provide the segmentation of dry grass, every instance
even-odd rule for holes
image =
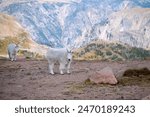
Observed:
[[[146,75],[148,76],[134,77],[123,77],[123,78],[119,80],[119,85],[128,86],[136,85],[139,86],[150,86],[150,75]]]
[[[6,54],[7,52],[7,47],[9,43],[19,43],[19,40],[15,37],[6,37],[5,39],[1,40],[0,41],[0,54]]]
[[[0,31],[0,37],[5,37],[9,36],[13,37],[23,32],[23,29],[15,19],[14,17],[4,14],[0,13],[0,28],[1,26]]]
[[[129,69],[124,72],[123,76],[119,81],[119,85],[133,85],[146,86],[150,86],[150,70],[147,68],[143,68],[141,69]]]
[[[142,68],[140,69],[129,69],[124,72],[123,76],[128,77],[132,77],[137,76],[135,77],[144,76],[150,75],[150,70],[147,68]]]
[[[5,39],[1,40],[0,41],[0,54],[7,54],[7,48],[8,44],[13,43],[18,44],[19,43],[22,48],[29,48],[30,40],[26,39],[27,40],[24,40],[20,43],[21,40],[17,37],[5,37]],[[21,38],[26,37],[25,33],[24,36]],[[20,35],[22,35],[21,33]]]
[[[96,84],[90,81],[90,79],[86,79],[84,82],[73,84],[73,85],[69,87],[69,91],[68,92],[74,93],[76,94],[84,92],[86,89],[90,89],[90,88],[94,89],[106,87],[109,88],[113,88],[115,90],[116,88],[130,86],[135,86],[146,87],[150,87],[150,72],[147,68],[144,68],[140,69],[135,69],[131,70],[131,69],[125,71],[124,75],[122,76],[123,77],[118,79],[118,84],[114,85],[104,84]]]
[[[0,13],[0,54],[2,55],[6,55],[7,53],[7,48],[8,44],[12,43],[19,44],[22,48],[26,48],[26,49],[30,47],[30,44],[31,42],[29,38],[30,38],[29,35],[13,17],[5,14]]]

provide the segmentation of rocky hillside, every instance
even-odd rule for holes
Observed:
[[[149,36],[150,30],[150,9],[148,8],[134,8],[130,9],[124,9],[120,11],[113,13],[109,16],[108,22],[104,25],[101,25],[99,24],[94,27],[94,31],[91,31],[91,35],[96,35],[94,36],[102,40],[109,41],[116,41],[121,42],[125,44],[128,44],[134,47],[141,47],[146,49],[150,49],[150,34]],[[95,33],[96,32],[98,33]]]
[[[78,60],[101,60],[116,61],[133,60],[140,60],[149,59],[150,57],[150,51],[142,48],[132,47],[131,46],[126,44],[124,45],[120,44],[122,43],[114,42],[110,42],[110,43],[103,41],[94,41],[89,44],[79,49],[76,49],[76,50],[74,54],[74,58]]]
[[[61,47],[65,45],[69,45],[77,47],[80,47],[89,43],[93,40],[97,39],[104,40],[109,42],[111,40],[129,44],[129,45],[134,46],[145,48],[149,48],[149,37],[150,29],[149,31],[150,19],[150,1],[148,0],[88,0],[62,0],[64,1],[56,0],[0,0],[0,12],[2,12],[14,16],[21,25],[26,28],[29,33],[34,41],[41,44],[48,45],[54,47]]]
[[[45,49],[45,48],[39,45],[32,40],[29,35],[23,27],[11,16],[4,14],[0,13],[0,55],[6,55],[7,53],[7,45],[10,43],[15,43],[20,45],[20,49],[22,52],[20,52],[20,55],[23,51],[26,51],[26,53],[27,53],[31,52],[40,54],[44,53]]]

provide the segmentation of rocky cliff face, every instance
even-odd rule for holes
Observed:
[[[150,24],[150,4],[149,0],[102,0],[65,0],[61,1],[57,0],[58,1],[50,0],[0,0],[0,12],[6,13],[10,15],[13,15],[30,34],[33,40],[34,40],[38,43],[55,47],[61,47],[65,45],[75,46],[76,47],[80,47],[96,39],[108,41],[117,41],[128,44],[134,46],[146,48],[149,48],[149,38],[150,28],[149,30]]]
[[[148,8],[133,8],[131,9],[124,9],[120,11],[112,13],[108,18],[108,20],[106,24],[97,24],[93,29],[95,30],[90,32],[92,37],[93,35],[99,39],[107,41],[116,41],[133,46],[145,48],[149,49],[150,47],[150,34],[149,36],[150,30],[150,9]]]

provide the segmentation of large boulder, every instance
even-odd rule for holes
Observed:
[[[98,84],[102,83],[105,84],[111,84],[112,85],[117,84],[118,81],[117,80],[111,68],[110,67],[106,67],[100,71],[96,71],[95,73],[91,75],[89,79],[90,79],[91,82]]]

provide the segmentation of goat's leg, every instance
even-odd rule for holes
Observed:
[[[13,54],[9,54],[11,55],[11,61],[14,61],[14,55]]]
[[[70,66],[71,62],[69,62],[67,66],[67,73],[70,74]]]
[[[49,62],[49,73],[53,75],[55,73],[53,71],[54,63],[52,63],[50,64]]]
[[[64,74],[63,71],[65,67],[63,63],[60,63],[59,70],[60,70],[60,74]]]
[[[9,51],[8,54],[10,61],[11,59],[11,55]]]
[[[14,54],[14,61],[16,61],[16,54]]]

